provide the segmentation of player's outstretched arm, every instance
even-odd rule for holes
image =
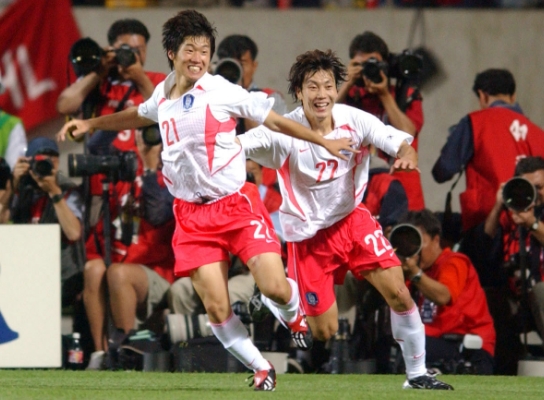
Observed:
[[[264,122],[264,125],[271,130],[280,133],[320,145],[328,150],[331,154],[344,160],[349,159],[340,152],[343,151],[348,151],[354,153],[359,152],[351,147],[355,142],[348,138],[344,138],[332,140],[325,139],[322,136],[306,127],[296,122],[279,115],[271,110]]]
[[[69,133],[75,139],[82,137],[85,133],[93,131],[97,129],[116,131],[120,131],[126,129],[132,129],[150,125],[154,123],[152,120],[139,116],[137,107],[131,107],[124,110],[113,114],[85,120],[80,120],[76,119],[66,122],[59,132],[57,134],[57,140],[64,141]]]
[[[398,171],[413,171],[415,170],[419,171],[418,164],[418,157],[417,153],[414,148],[405,141],[401,145],[397,154],[397,158],[391,168],[391,172]]]

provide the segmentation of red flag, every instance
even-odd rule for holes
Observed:
[[[67,73],[69,52],[73,43],[81,37],[72,13],[70,0],[17,0],[6,9],[0,19],[0,67],[2,83],[6,90],[0,97],[0,109],[21,118],[27,130],[58,116],[56,109],[56,101],[61,91],[67,86],[68,80]]]

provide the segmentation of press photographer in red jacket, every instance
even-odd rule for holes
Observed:
[[[360,109],[376,116],[383,122],[412,135],[414,139],[411,145],[417,150],[419,133],[422,128],[424,121],[421,96],[416,84],[418,79],[413,76],[402,76],[397,68],[398,60],[407,54],[394,55],[390,53],[387,45],[382,38],[372,32],[367,31],[354,37],[349,48],[349,54],[348,77],[338,91],[338,101]],[[410,210],[419,210],[425,207],[424,197],[419,173],[398,171],[393,174],[402,184],[408,197],[408,205]],[[380,157],[391,163],[388,156],[379,152]],[[417,75],[417,71],[412,71],[413,75]],[[393,85],[393,78],[397,81]]]
[[[481,286],[475,269],[467,256],[453,251],[449,248],[442,249],[440,242],[441,238],[441,223],[432,212],[427,209],[410,213],[401,222],[413,225],[419,230],[422,238],[422,246],[420,252],[414,256],[403,259],[403,268],[415,294],[424,326],[425,325],[427,362],[428,367],[438,363],[446,367],[444,372],[455,372],[447,370],[448,366],[454,366],[460,357],[459,342],[455,340],[449,340],[448,336],[471,334],[481,336],[483,343],[482,349],[475,351],[470,361],[474,369],[471,373],[489,375],[493,373],[493,359],[496,337],[493,321],[490,314],[485,294]]]

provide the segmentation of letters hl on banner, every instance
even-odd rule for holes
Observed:
[[[5,90],[0,96],[0,109],[21,118],[27,131],[59,115],[56,110],[56,102],[59,95],[68,83],[67,71],[69,67],[68,56],[72,45],[81,36],[72,13],[70,0],[15,0],[0,16],[0,68],[2,83]]]

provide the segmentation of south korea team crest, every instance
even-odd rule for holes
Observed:
[[[307,301],[310,306],[316,306],[318,303],[319,302],[317,294],[314,292],[307,292],[305,295]]]
[[[183,107],[185,110],[189,110],[193,106],[194,100],[195,99],[193,95],[189,94],[188,94],[184,96],[183,101]]]

